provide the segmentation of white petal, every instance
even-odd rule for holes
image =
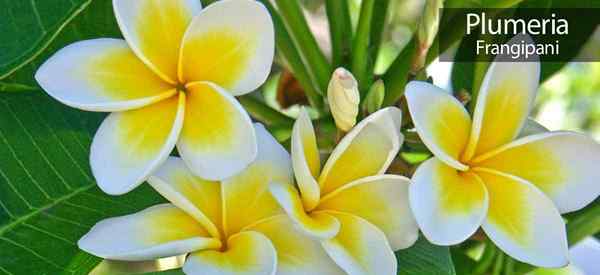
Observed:
[[[236,234],[229,238],[227,250],[223,252],[217,251],[202,251],[190,254],[183,267],[183,271],[189,275],[274,275],[277,269],[277,254],[275,248],[269,239],[262,234],[257,232],[248,231]]]
[[[177,80],[177,70],[183,36],[194,16],[202,10],[200,1],[192,0],[113,0],[114,13],[122,33],[132,49],[146,65],[168,82],[175,84]]]
[[[90,163],[93,174],[100,188],[106,193],[116,195],[128,192],[146,180],[167,158],[173,149],[182,128],[185,104],[185,94],[180,93],[179,97],[174,97],[140,109],[111,114],[106,118],[97,131],[92,143],[90,151]]]
[[[398,152],[404,138],[400,131],[401,111],[397,108],[393,107],[389,107],[378,111],[365,118],[350,131],[340,142],[333,151],[325,164],[322,172],[319,178],[319,183],[321,187],[321,195],[323,196],[350,182],[364,177],[383,174],[387,169]]]
[[[229,235],[240,231],[245,227],[266,218],[284,213],[275,200],[270,194],[268,189],[270,181],[277,181],[290,185],[294,182],[291,169],[291,162],[289,154],[262,125],[258,123],[254,125],[257,136],[258,148],[258,154],[256,159],[250,166],[234,176],[226,179],[222,181],[222,195],[224,208],[225,230]]]
[[[187,86],[186,117],[177,147],[182,158],[193,173],[202,178],[213,180],[221,180],[236,174],[248,166],[256,157],[257,149],[255,132],[249,116],[236,99],[217,85],[210,83],[197,82]]]
[[[573,132],[550,132],[527,136],[480,157],[474,160],[477,166],[492,168],[524,179],[536,186],[552,199],[561,213],[579,210],[595,200],[600,194],[600,185],[598,181],[600,177],[600,170],[597,166],[600,161],[600,145],[590,137]]]
[[[462,104],[455,98],[443,90],[429,83],[418,81],[411,81],[406,88],[406,96],[410,113],[417,131],[424,143],[435,156],[449,165],[461,170],[465,170],[469,167],[460,162],[461,154],[467,145],[471,124],[470,116]]]
[[[202,249],[218,249],[222,243],[217,239],[211,238],[202,226],[184,212],[169,203],[151,207],[135,214],[120,217],[105,219],[97,224],[84,236],[79,240],[78,245],[81,249],[96,256],[108,259],[130,261],[151,260],[166,257],[179,255]]]
[[[295,227],[290,218],[284,215],[280,215],[263,221],[246,229],[248,230],[257,231],[265,235],[270,239],[277,251],[278,255],[277,275],[300,275],[313,274],[336,275],[345,275],[346,273],[340,269],[332,259],[326,254],[319,241],[309,237]]]
[[[165,198],[197,220],[210,234],[216,238],[222,238],[218,228],[222,223],[222,214],[221,183],[204,180],[193,175],[185,165],[181,159],[176,157],[169,157],[165,163],[148,179],[148,183]]]
[[[361,217],[377,227],[386,234],[391,246],[394,251],[412,246],[418,238],[418,228],[409,206],[408,192],[409,190],[409,179],[402,176],[394,175],[380,175],[365,178],[355,181],[329,194],[321,200],[316,210],[330,210],[348,213]]]
[[[430,242],[440,245],[452,245],[460,243],[472,235],[480,226],[487,213],[488,203],[488,194],[484,185],[477,175],[471,172],[460,172],[434,157],[426,161],[419,166],[414,174],[410,188],[410,200],[411,208],[424,235]]]
[[[256,89],[265,81],[270,71],[274,54],[274,29],[270,15],[265,7],[257,1],[241,0],[223,0],[210,5],[194,18],[184,36],[180,60],[179,75],[181,82],[202,81],[208,81],[223,87],[234,95],[239,95],[247,93]]]
[[[301,193],[304,206],[307,210],[312,210],[318,204],[320,196],[320,188],[315,178],[320,174],[320,158],[313,126],[306,110],[302,109],[293,127],[291,142],[292,161],[297,184]]]
[[[158,101],[174,95],[176,91],[167,83],[162,80],[142,63],[129,48],[124,40],[103,38],[98,39],[82,41],[71,44],[60,50],[47,60],[37,71],[35,77],[40,86],[51,96],[61,102],[72,107],[92,111],[120,111],[138,108]]]
[[[485,153],[510,142],[519,134],[529,114],[537,92],[541,68],[539,62],[502,62],[497,60],[508,57],[499,55],[490,66],[481,85],[473,117],[473,124],[468,145],[463,158],[469,160],[473,157]],[[533,43],[530,37],[518,35],[506,44],[520,44],[522,40],[528,43]]]
[[[342,223],[340,231],[336,237],[330,240],[323,241],[323,247],[332,259],[343,269],[350,275],[370,275],[374,274],[389,275],[397,274],[397,261],[393,252],[387,241],[385,235],[375,226],[363,219],[350,214],[336,213],[331,215],[333,215]]]
[[[477,170],[478,174],[485,183],[489,194],[489,206],[488,215],[482,225],[485,232],[495,244],[510,256],[520,261],[538,266],[555,268],[564,266],[568,264],[568,246],[565,225],[558,211],[553,204],[541,191],[531,184],[519,178],[491,170]]]

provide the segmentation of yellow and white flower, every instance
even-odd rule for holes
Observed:
[[[318,242],[299,232],[268,191],[270,180],[293,185],[290,156],[280,144],[261,126],[256,125],[258,156],[254,162],[239,174],[222,181],[205,180],[193,175],[179,158],[172,157],[149,179],[149,183],[171,203],[151,207],[135,214],[103,220],[94,226],[79,242],[80,248],[94,255],[108,259],[131,261],[149,260],[188,253],[183,269],[186,274],[221,275],[257,275],[344,274],[329,258]]]
[[[396,175],[383,175],[398,152],[403,140],[400,130],[401,113],[399,109],[393,107],[380,110],[362,121],[346,135],[334,150],[321,171],[320,158],[313,127],[306,111],[302,111],[293,128],[291,146],[293,168],[299,191],[293,186],[286,183],[273,182],[270,187],[270,191],[301,231],[312,238],[321,240],[323,248],[335,263],[348,274],[396,274],[397,263],[393,251],[411,246],[418,239],[418,231],[416,223],[410,212],[408,201],[409,179]]]
[[[125,40],[105,38],[77,42],[62,49],[41,66],[35,78],[48,94],[67,105],[84,110],[111,112],[99,128],[92,143],[90,160],[93,173],[101,189],[110,194],[121,194],[129,191],[141,183],[165,161],[175,146],[193,173],[203,178],[217,180],[231,176],[243,169],[256,157],[257,148],[255,135],[250,118],[234,97],[252,91],[264,82],[270,70],[274,52],[274,29],[269,13],[260,3],[248,0],[227,0],[216,2],[202,11],[199,0],[113,0],[114,11]]]
[[[472,119],[461,103],[448,93],[428,83],[415,81],[407,84],[406,95],[410,112],[419,135],[435,157],[424,162],[414,174],[410,188],[410,205],[423,234],[433,243],[443,245],[457,244],[468,238],[481,226],[490,239],[511,257],[534,265],[546,267],[559,267],[568,264],[565,225],[560,214],[580,209],[597,198],[600,191],[600,170],[596,167],[600,160],[600,146],[590,138],[574,132],[543,132],[523,137],[519,137],[532,106],[537,91],[540,72],[540,62],[500,62],[496,60],[489,68],[482,84]]]

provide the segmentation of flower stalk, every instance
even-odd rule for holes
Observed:
[[[281,0],[275,0],[278,10],[292,39],[305,65],[308,72],[315,84],[318,94],[324,94],[327,86],[328,78],[331,72],[331,67],[317,43],[315,38],[309,28],[299,3],[297,1]]]

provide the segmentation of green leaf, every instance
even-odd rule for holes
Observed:
[[[41,53],[47,46],[64,27],[92,1],[90,0],[62,0],[60,1],[3,1],[2,8],[0,12],[0,36],[4,40],[0,49],[0,78],[2,78],[24,65],[28,63],[30,59]]]
[[[326,95],[327,86],[332,72],[332,68],[319,46],[314,36],[310,30],[299,2],[286,0],[275,0],[279,12],[287,30],[295,46],[298,50],[308,72],[316,84],[317,91],[322,95]]]
[[[416,48],[416,39],[413,38],[398,55],[385,73],[382,78],[385,84],[386,91],[383,106],[390,106],[395,104],[401,97],[404,93],[404,89],[408,80],[411,61]]]
[[[325,0],[328,21],[329,23],[330,36],[332,47],[332,67],[337,68],[341,66],[347,67],[351,50],[353,33],[348,1],[332,0]]]
[[[0,13],[0,92],[18,92],[35,90],[39,87],[33,77],[36,70],[45,60],[58,50],[71,43],[82,40],[104,37],[121,37],[120,32],[113,13],[112,5],[110,0],[82,0],[22,1],[11,1],[5,0]],[[41,36],[38,20],[29,3],[35,4],[44,24],[47,34]],[[32,41],[35,37],[38,40]]]
[[[79,238],[84,234],[97,222],[104,218],[132,213],[164,200],[146,184],[125,196],[113,197],[103,194],[96,185],[89,169],[88,159],[92,133],[97,127],[103,115],[95,113],[83,113],[62,105],[40,92],[35,93],[5,94],[0,98],[0,175],[0,273],[16,274],[86,274],[100,260],[79,250],[76,244]]]
[[[398,261],[398,275],[411,275],[415,274],[424,275],[456,275],[449,248],[447,247],[437,246],[430,243],[422,236],[412,247],[404,250],[400,250],[396,252],[396,257]]]

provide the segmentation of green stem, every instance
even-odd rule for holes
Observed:
[[[504,262],[505,254],[499,251],[498,255],[496,257],[495,263],[493,267],[492,274],[493,275],[500,275]]]
[[[349,58],[351,54],[352,30],[352,26],[348,4],[348,0],[326,0],[326,9],[329,25],[332,48],[332,64],[334,69],[343,66],[349,65]]]
[[[483,254],[477,263],[473,271],[473,274],[484,274],[489,268],[492,264],[495,256],[496,256],[497,249],[495,245],[489,240],[486,243]]]
[[[357,80],[361,94],[361,98],[363,98],[369,86],[369,78],[371,77],[371,73],[368,68],[371,67],[367,64],[374,62],[369,55],[369,49],[371,34],[371,26],[375,0],[362,0],[360,14],[356,33],[353,41],[352,50],[352,62],[351,71]]]
[[[569,245],[573,245],[587,237],[595,234],[600,232],[600,199],[598,199],[587,207],[581,210],[571,214],[569,214],[573,217],[568,219],[567,228],[567,233]]]
[[[504,275],[515,275],[514,266],[515,268],[515,260],[510,257],[506,257],[505,264]]]
[[[292,42],[292,39],[287,31],[281,18],[271,3],[267,0],[259,0],[265,5],[269,11],[273,20],[276,34],[276,46],[279,54],[281,55],[288,65],[290,70],[301,85],[312,107],[321,112],[323,111],[323,101],[321,97],[318,93],[304,65],[297,49]]]
[[[413,54],[415,51],[416,39],[413,38],[399,54],[385,73],[382,78],[384,82],[386,90],[383,106],[390,106],[396,103],[404,93],[404,89],[407,82]]]
[[[380,0],[375,2],[375,4],[373,8],[373,12],[370,35],[369,55],[372,59],[369,69],[369,71],[371,74],[375,64],[376,64],[383,35],[387,18],[389,4],[389,0]]]
[[[238,97],[238,100],[253,118],[260,121],[269,126],[276,125],[291,126],[293,124],[293,120],[285,115],[270,107],[265,104],[259,100],[249,95]]]
[[[295,46],[298,50],[302,59],[308,70],[307,70],[316,85],[317,90],[321,95],[325,94],[330,76],[332,72],[330,65],[318,45],[312,33],[309,28],[300,5],[298,1],[282,0],[275,0],[277,6],[282,18]],[[262,1],[266,2],[267,0]]]

